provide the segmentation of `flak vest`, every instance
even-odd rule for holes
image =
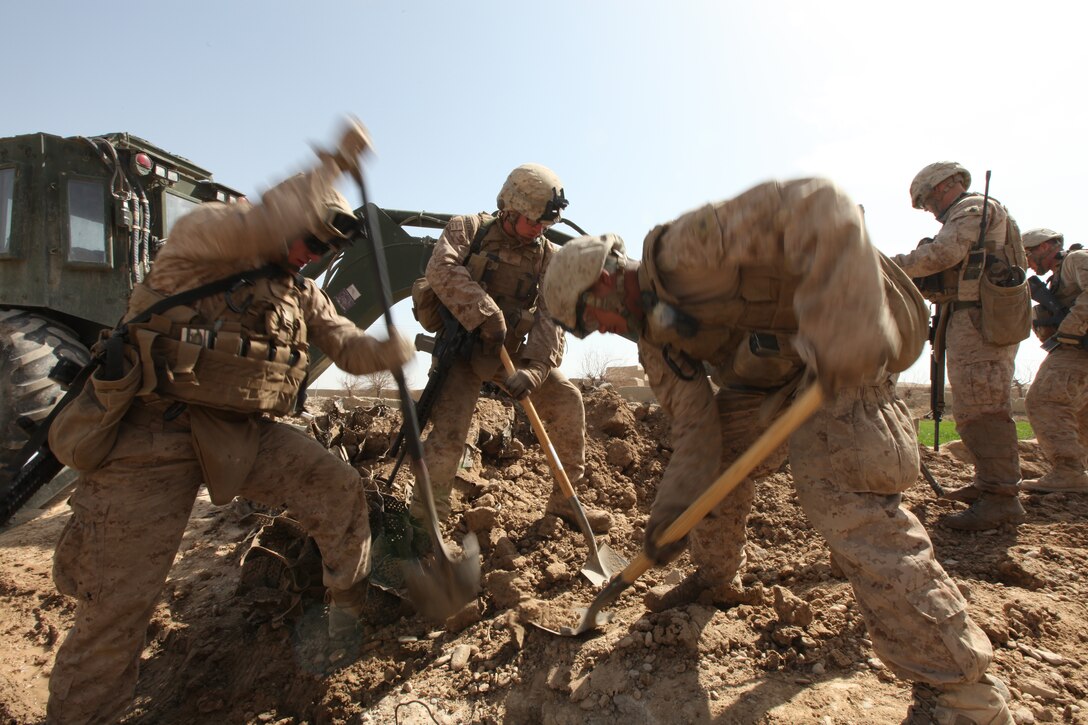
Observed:
[[[990,196],[991,208],[1001,209],[1005,215],[1004,223],[988,223],[981,250],[976,242],[965,259],[951,267],[918,280],[925,298],[937,304],[948,302],[979,303],[981,278],[984,270],[996,263],[1003,265],[1005,269],[1017,268],[1026,269],[1026,256],[1017,224],[1004,206]],[[954,213],[972,205],[981,208],[984,196],[976,193],[967,193],[954,202],[942,216],[946,219]]]
[[[486,226],[481,239],[474,241],[472,250],[464,263],[471,276],[497,304],[503,313],[508,329],[507,341],[517,346],[510,353],[514,355],[533,325],[539,297],[539,282],[550,251],[550,246],[543,237],[528,245],[505,236],[494,217],[484,214],[466,217],[466,236],[472,239]]]
[[[244,414],[268,413],[281,416],[292,412],[306,375],[309,358],[306,326],[294,277],[285,271],[283,276],[259,279],[230,293],[202,300],[197,307],[176,306],[142,323],[129,325],[129,340],[136,349],[143,372],[143,384],[138,396],[153,396],[200,406]],[[133,289],[129,309],[135,314],[165,297],[142,282]]]
[[[644,337],[662,349],[666,360],[674,370],[683,366],[677,358],[685,356],[692,361],[703,361],[712,366],[711,376],[718,385],[773,390],[795,383],[805,367],[792,342],[798,330],[798,320],[792,304],[801,278],[787,273],[779,266],[743,266],[738,271],[738,284],[730,289],[723,289],[718,297],[697,303],[681,303],[663,284],[655,264],[657,245],[664,232],[664,228],[647,238],[639,274],[640,289],[691,318],[693,333],[682,334],[678,327],[659,324],[659,316],[647,314]],[[928,337],[928,311],[923,298],[907,275],[882,253],[878,252],[886,303],[899,332],[900,346],[887,363],[887,372],[905,371],[917,359]]]

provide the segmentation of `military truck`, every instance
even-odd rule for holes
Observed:
[[[175,221],[196,206],[207,201],[236,202],[243,194],[214,180],[210,171],[128,133],[66,137],[36,133],[0,139],[0,512],[14,510],[58,471],[45,469],[26,475],[41,449],[27,443],[63,394],[65,383],[89,358],[89,350],[103,330],[112,329],[124,312],[129,292],[150,270],[157,249],[167,241]],[[372,205],[360,210],[380,223],[394,301],[408,296],[413,281],[422,274],[436,239],[408,233],[408,229],[442,229],[451,215],[381,209]],[[381,297],[375,285],[374,259],[369,244],[361,244],[308,266],[303,273],[320,280],[340,311],[361,327],[367,327],[382,314]],[[318,349],[313,351],[309,380],[315,380],[331,363]],[[560,244],[570,236],[549,229],[549,237]],[[12,490],[18,475],[19,491]]]

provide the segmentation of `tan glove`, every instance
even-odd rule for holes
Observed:
[[[375,350],[375,360],[379,369],[390,370],[396,370],[402,368],[408,361],[412,359],[416,351],[413,341],[402,338],[394,329],[390,327],[388,339],[379,343]]]
[[[485,349],[493,348],[503,343],[507,333],[507,329],[504,316],[501,312],[496,312],[484,320],[479,327],[480,332],[479,339]]]
[[[355,175],[361,170],[361,158],[364,152],[371,150],[373,146],[368,132],[361,122],[353,116],[348,116],[345,120],[345,126],[335,152],[331,152],[321,147],[313,146],[314,151],[323,164],[331,162],[340,172]]]
[[[813,345],[801,336],[793,337],[794,348],[806,366],[808,374],[814,375],[829,397],[840,390],[861,385],[876,379],[877,373],[888,364],[890,344],[879,331],[871,331],[867,337],[858,337],[849,344],[844,343],[825,349],[822,357],[818,355]]]
[[[550,371],[541,363],[535,361],[530,363],[509,376],[505,382],[505,386],[510,394],[516,399],[521,400],[530,395],[542,384]]]
[[[651,514],[647,523],[644,540],[644,550],[647,556],[658,566],[666,564],[677,558],[683,551],[687,544],[686,536],[675,542],[659,547],[654,542],[688,507],[674,503],[665,503],[656,500],[652,507]]]
[[[369,133],[363,124],[355,116],[348,116],[337,149],[337,161],[341,169],[346,172],[354,172],[358,170],[360,160],[364,152],[372,150],[373,146]]]

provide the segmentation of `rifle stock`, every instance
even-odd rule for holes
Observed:
[[[1063,306],[1044,281],[1035,274],[1028,281],[1032,299],[1051,316],[1044,319],[1037,319],[1033,321],[1033,327],[1057,327],[1069,312],[1068,308]]]

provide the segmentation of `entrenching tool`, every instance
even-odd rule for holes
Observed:
[[[586,540],[589,550],[588,559],[580,571],[594,586],[600,586],[628,565],[626,560],[605,544],[598,545],[596,541],[584,510],[530,398],[526,396],[520,402],[530,422],[536,436],[547,457],[551,469],[565,497],[571,504],[578,526]],[[505,347],[500,347],[501,360],[508,375],[513,375],[516,370]]]
[[[480,588],[481,566],[480,550],[475,534],[470,532],[462,542],[463,556],[455,562],[441,534],[428,471],[423,456],[421,433],[414,402],[410,396],[401,368],[397,368],[391,371],[398,386],[401,410],[408,431],[407,446],[416,478],[416,486],[420,488],[426,506],[428,531],[435,548],[434,559],[426,564],[419,560],[404,565],[404,573],[410,601],[421,614],[436,621],[443,621],[457,612],[474,599]],[[357,169],[353,174],[361,194],[370,244],[373,252],[377,282],[380,290],[387,329],[393,330],[391,310],[392,302],[380,228],[369,202],[361,170]]]
[[[814,384],[777,420],[694,502],[669,526],[660,534],[655,542],[656,546],[663,546],[679,540],[688,534],[700,520],[716,506],[760,463],[786,440],[800,425],[812,415],[823,402],[822,388]],[[602,610],[617,599],[635,580],[653,566],[652,560],[643,552],[622,571],[613,577],[585,610],[581,620],[575,628],[562,627],[557,631],[533,622],[536,627],[560,636],[578,636],[605,625],[611,619]]]

